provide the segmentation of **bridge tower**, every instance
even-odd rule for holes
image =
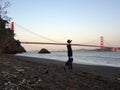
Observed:
[[[11,22],[11,29],[14,33],[14,22]]]
[[[103,52],[104,50],[104,39],[102,35],[100,38],[100,51]]]

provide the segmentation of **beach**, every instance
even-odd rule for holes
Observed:
[[[117,67],[97,66],[93,65],[73,64],[73,69],[72,71],[68,70],[67,69],[65,66],[65,62],[53,60],[46,59],[40,58],[36,58],[19,56],[13,55],[4,54],[0,55],[0,90],[120,90],[120,68],[118,67]]]

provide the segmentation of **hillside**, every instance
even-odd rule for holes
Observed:
[[[21,45],[19,41],[14,39],[14,33],[10,28],[6,28],[6,24],[7,24],[9,23],[5,20],[0,19],[0,53],[5,53],[14,54],[18,53],[27,52],[25,50]]]

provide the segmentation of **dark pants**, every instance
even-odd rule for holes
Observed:
[[[72,66],[73,58],[69,58],[67,62],[66,61],[66,66],[68,66],[68,69],[71,70],[72,70]]]

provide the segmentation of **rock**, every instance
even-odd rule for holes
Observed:
[[[44,48],[42,49],[37,53],[42,53],[40,54],[47,53],[47,54],[51,53],[51,52]]]

